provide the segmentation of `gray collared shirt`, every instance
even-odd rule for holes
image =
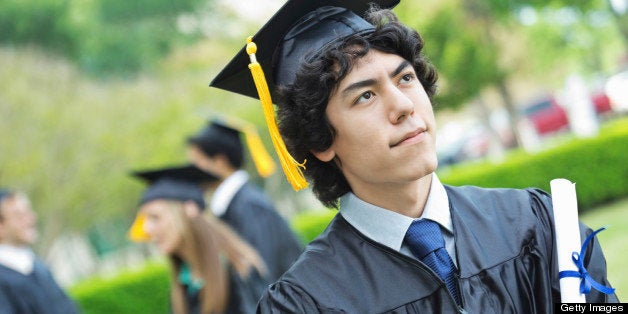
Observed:
[[[354,194],[350,192],[340,197],[340,212],[345,219],[354,227],[366,236],[375,241],[401,253],[414,258],[408,247],[403,242],[406,232],[411,224],[415,219],[368,203],[360,199]],[[453,230],[448,197],[445,189],[435,173],[433,173],[430,191],[428,197],[422,216],[415,220],[429,219],[438,223],[441,227],[447,252],[457,267],[457,261],[455,251],[455,240],[453,234]]]

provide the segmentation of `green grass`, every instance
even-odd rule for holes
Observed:
[[[581,220],[594,230],[606,226],[606,230],[598,234],[597,237],[602,246],[607,262],[608,278],[611,283],[616,289],[616,294],[620,300],[625,302],[628,295],[628,269],[625,264],[628,259],[628,251],[627,247],[628,239],[628,207],[628,198],[606,205],[598,207],[579,216]]]

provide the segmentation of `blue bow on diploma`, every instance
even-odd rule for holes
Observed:
[[[580,293],[584,294],[588,294],[592,287],[601,292],[605,294],[610,294],[614,293],[615,289],[603,285],[594,280],[588,273],[584,265],[584,258],[587,245],[590,240],[598,233],[606,229],[604,226],[591,234],[586,238],[581,248],[580,253],[576,252],[573,252],[572,259],[579,271],[568,270],[559,272],[559,278],[572,277],[581,278],[580,287]]]

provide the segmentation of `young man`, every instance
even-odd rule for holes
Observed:
[[[279,127],[288,148],[297,161],[307,160],[305,174],[322,204],[341,209],[323,234],[311,243],[290,270],[262,296],[257,310],[262,313],[290,312],[295,313],[335,312],[362,313],[444,313],[459,312],[480,313],[552,313],[553,303],[560,301],[550,196],[540,190],[490,189],[443,186],[436,175],[435,122],[431,101],[436,89],[437,74],[421,53],[423,42],[419,34],[400,23],[390,10],[372,10],[362,1],[327,1],[328,6],[320,8],[320,1],[290,0],[252,39],[260,47],[256,59],[264,67],[273,96],[277,100]],[[247,85],[247,57],[242,50],[211,84],[217,87],[255,97],[254,90]],[[591,277],[607,286],[605,261],[598,243],[592,241],[585,262]],[[589,302],[616,302],[618,298],[594,290],[586,296]],[[399,1],[380,0],[379,7],[390,8]],[[592,232],[582,227],[583,236]]]
[[[36,214],[32,211],[28,197],[23,193],[6,190],[0,190],[0,313],[6,314],[51,313],[65,314],[78,313],[77,307],[56,282],[49,270],[34,254],[30,247],[36,242],[38,234],[36,228]]]
[[[222,120],[214,119],[209,122],[207,126],[188,139],[188,159],[198,167],[216,175],[219,181],[212,195],[209,207],[214,214],[229,225],[241,236],[259,252],[268,268],[270,278],[274,281],[286,271],[302,252],[301,243],[285,221],[276,211],[269,199],[260,188],[250,182],[247,172],[242,168],[244,159],[243,145],[240,137],[242,132],[233,125]]]

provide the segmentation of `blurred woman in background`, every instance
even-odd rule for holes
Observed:
[[[226,225],[213,216],[204,214],[205,204],[199,184],[210,182],[216,178],[192,166],[185,166],[134,173],[149,182],[149,186],[142,196],[139,212],[130,232],[131,238],[137,241],[150,240],[169,258],[171,270],[171,306],[174,313],[253,313],[260,295],[269,282],[265,279],[266,268],[258,253]]]

